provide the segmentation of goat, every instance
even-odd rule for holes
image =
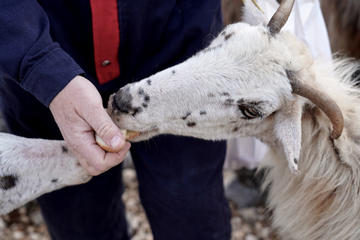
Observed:
[[[270,146],[269,160],[265,163],[267,170],[266,184],[269,188],[268,206],[274,210],[274,224],[285,239],[304,239],[308,240],[323,239],[360,239],[360,231],[358,227],[360,223],[359,176],[360,133],[358,128],[360,95],[360,91],[350,79],[357,66],[347,60],[326,61],[313,59],[307,47],[288,32],[279,32],[290,12],[293,1],[284,1],[267,26],[263,26],[256,7],[250,8],[247,0],[245,15],[255,14],[255,19],[260,25],[253,26],[243,23],[238,23],[228,26],[211,42],[210,46],[183,63],[167,69],[139,82],[128,85],[118,91],[111,99],[108,107],[113,120],[119,127],[141,132],[135,141],[145,140],[160,134],[176,134],[212,140],[225,139],[241,136],[255,136]]]
[[[274,211],[274,224],[285,239],[304,239],[308,240],[323,239],[341,240],[346,239],[360,239],[360,191],[359,158],[360,131],[357,124],[360,117],[360,91],[350,79],[356,65],[345,60],[330,62],[314,60],[306,46],[291,34],[281,30],[291,11],[294,0],[284,0],[267,25],[250,1],[245,2],[245,14],[253,15],[258,24],[254,26],[241,22],[227,26],[206,48],[184,62],[137,82],[125,86],[110,98],[107,110],[119,128],[140,132],[132,141],[143,141],[160,134],[174,134],[212,140],[227,139],[240,136],[255,136],[270,146],[271,151],[265,164],[267,171],[266,184],[269,188],[269,205]],[[31,140],[0,133],[1,148],[0,169],[0,213],[4,213],[44,193],[69,185],[83,183],[89,179],[70,152],[63,150],[67,148],[63,141]],[[59,159],[68,157],[59,164]]]

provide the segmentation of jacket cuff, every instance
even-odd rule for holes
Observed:
[[[41,57],[27,72],[23,79],[21,80],[20,84],[25,90],[29,92],[34,96],[44,105],[48,107],[50,103],[53,99],[75,76],[79,75],[84,74],[84,70],[64,51],[59,47],[54,49],[49,52]]]

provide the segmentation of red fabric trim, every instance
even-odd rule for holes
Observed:
[[[99,83],[103,84],[112,80],[119,76],[120,72],[120,66],[118,56],[119,47],[120,41],[120,37],[118,15],[117,0],[90,0],[91,9],[92,15],[92,25],[93,35],[94,53],[96,73]],[[107,60],[111,62],[105,66],[103,62]]]

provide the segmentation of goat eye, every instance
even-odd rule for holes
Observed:
[[[259,111],[255,108],[254,107],[244,106],[240,105],[239,108],[243,115],[245,119],[255,119],[253,118],[261,117],[261,115]]]

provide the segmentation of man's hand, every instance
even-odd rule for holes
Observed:
[[[103,108],[101,96],[91,82],[81,76],[77,76],[69,82],[69,84],[54,98],[50,104],[50,109],[56,121],[65,140],[72,151],[78,159],[80,163],[87,171],[92,176],[98,175],[117,165],[123,161],[130,147],[130,143],[126,142],[124,137]],[[94,135],[94,131],[104,140],[106,144],[112,148],[116,153],[105,152],[95,141]]]

